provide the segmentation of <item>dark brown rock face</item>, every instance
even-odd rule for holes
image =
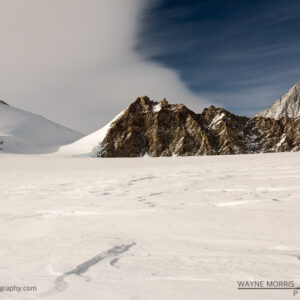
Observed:
[[[200,114],[195,113],[182,104],[176,105],[169,104],[166,99],[159,102],[153,102],[147,96],[137,98],[112,125],[101,145],[101,150],[97,156],[102,157],[137,157],[146,155],[153,156],[172,156],[211,155],[287,151],[300,151],[300,119],[283,118],[279,120],[259,117],[253,118],[242,117],[234,115],[223,109],[212,106],[206,109]]]
[[[292,119],[287,117],[277,120],[270,118],[257,117],[250,119],[247,125],[249,129],[251,134],[247,135],[251,142],[252,149],[251,153],[264,152],[275,152],[296,151],[300,151],[300,118]]]

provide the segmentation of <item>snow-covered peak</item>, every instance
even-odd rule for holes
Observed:
[[[300,117],[300,82],[299,82],[291,88],[287,94],[283,96],[278,100],[271,106],[265,110],[255,115],[255,117],[261,116],[262,117],[279,119],[285,117],[295,118]]]
[[[34,114],[2,103],[0,106],[0,141],[2,141],[1,148],[2,148],[1,152],[8,153],[37,154],[56,152],[61,145],[69,144],[82,137],[82,134],[55,123],[39,115]]]

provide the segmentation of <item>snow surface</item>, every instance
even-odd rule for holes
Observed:
[[[106,135],[112,123],[120,117],[121,117],[125,110],[119,114],[110,122],[99,130],[78,140],[73,143],[72,144],[60,147],[57,152],[56,155],[63,156],[93,156],[91,157],[97,156],[97,154],[100,150],[100,143],[102,142]]]
[[[82,134],[50,121],[39,115],[24,111],[14,107],[0,103],[0,140],[4,141],[4,143],[1,147],[5,153],[9,153],[38,154],[55,152],[62,145],[69,144],[82,137]]]
[[[292,299],[292,290],[237,290],[237,280],[293,280],[300,285],[300,186],[300,153],[278,153],[271,154],[193,157],[108,159],[12,155],[6,154],[0,155],[0,199],[1,203],[0,226],[0,286],[37,286],[38,292],[1,292],[1,299],[55,299],[68,300],[81,299],[136,300],[229,299]]]

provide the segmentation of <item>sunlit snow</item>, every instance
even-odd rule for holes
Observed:
[[[110,159],[33,156],[1,155],[0,190],[1,211],[0,220],[0,286],[21,285],[37,286],[38,292],[2,293],[3,299],[83,299],[87,300],[102,299],[114,300],[133,299],[150,300],[215,299],[292,299],[292,290],[257,290],[245,291],[237,289],[237,280],[293,280],[300,285],[300,206],[299,197],[300,153],[279,153],[272,154],[193,157]]]

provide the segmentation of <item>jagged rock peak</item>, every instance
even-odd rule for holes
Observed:
[[[225,110],[226,109],[215,107],[214,105],[210,105],[209,107],[204,109],[202,113],[203,116],[212,115],[213,115],[225,112],[228,113],[230,113]]]
[[[151,106],[155,103],[158,103],[152,100],[147,96],[141,96],[143,97],[138,97],[134,103],[133,104],[145,106]]]
[[[158,103],[153,101],[147,96],[142,96],[144,97],[139,97],[128,107],[128,111],[130,112],[141,111],[148,111],[152,110],[153,105],[154,105]]]
[[[128,107],[129,112],[145,112],[158,111],[158,107],[160,107],[168,105],[168,103],[165,99],[160,102],[157,102],[152,100],[147,96],[141,96],[143,97],[139,97]]]
[[[169,104],[166,98],[164,98],[164,99],[160,101],[160,104],[163,106],[165,106]]]
[[[278,120],[283,117],[296,118],[300,117],[300,81],[292,87],[287,94],[286,94],[279,99],[268,108],[265,110],[255,115],[255,117],[258,117],[273,118]]]
[[[7,103],[1,100],[0,99],[0,104],[9,105]]]
[[[188,110],[188,109],[185,105],[181,104],[169,104],[169,103],[166,98],[164,98],[160,101],[159,102],[151,100],[148,96],[141,96],[143,97],[138,97],[128,108],[128,112],[141,112],[146,113],[150,112],[157,113],[161,111],[162,110],[172,110],[176,111],[181,110]]]
[[[216,107],[213,105],[212,105],[207,108],[204,109],[201,115],[201,116],[206,123],[207,124],[210,126],[219,124],[223,121],[226,121],[231,122],[231,120],[235,120],[236,119],[240,121],[243,120],[245,120],[245,117],[237,116],[231,113],[223,108]]]

